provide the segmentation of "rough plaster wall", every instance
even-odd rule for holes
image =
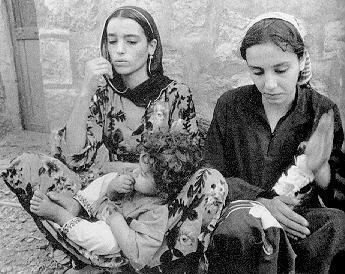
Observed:
[[[308,33],[307,42],[310,49],[314,73],[313,84],[323,93],[327,94],[340,106],[343,118],[345,120],[345,101],[344,90],[345,64],[345,0],[329,0],[325,1],[315,0],[263,0],[259,1],[255,0],[143,0],[139,1],[87,0],[35,0],[37,10],[40,35],[41,56],[45,94],[52,128],[63,124],[69,115],[83,75],[84,61],[99,55],[99,39],[104,20],[114,8],[127,4],[140,6],[151,12],[159,28],[164,48],[164,65],[166,74],[189,85],[193,92],[199,115],[210,120],[215,103],[220,94],[231,88],[251,82],[243,60],[239,57],[238,46],[245,27],[252,18],[266,11],[281,11],[293,14],[303,22]]]
[[[13,129],[17,129],[21,128],[20,118],[19,114],[18,95],[18,91],[15,72],[12,45],[8,27],[6,8],[4,4],[4,1],[0,1],[0,137],[4,135],[8,131]]]

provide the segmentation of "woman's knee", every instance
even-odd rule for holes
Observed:
[[[337,209],[330,209],[331,211],[328,222],[330,227],[334,230],[335,237],[341,237],[343,240],[345,246],[345,212],[341,210]]]
[[[228,186],[224,177],[223,176],[218,170],[210,168],[204,168],[199,170],[198,170],[195,175],[195,183],[198,184],[200,180],[201,182],[202,180],[204,191],[204,193],[216,193],[221,196],[227,195],[228,191]]]
[[[260,225],[255,218],[249,215],[245,209],[233,213],[226,218],[222,220],[216,229],[213,235],[213,242],[218,251],[222,252],[222,254],[226,254],[231,257],[244,256],[251,254],[255,251],[257,246],[261,246],[262,238]]]
[[[310,210],[307,214],[304,215],[310,224],[312,232],[323,231],[321,230],[329,229],[329,232],[334,232],[335,237],[345,237],[345,212],[341,210],[333,208],[315,208]]]

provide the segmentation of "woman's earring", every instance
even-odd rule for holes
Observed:
[[[151,76],[151,64],[153,56],[153,55],[150,54],[149,57],[148,71]]]

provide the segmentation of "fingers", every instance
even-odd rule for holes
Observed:
[[[113,78],[112,71],[112,66],[109,61],[101,57],[99,58],[97,58],[93,59],[86,63],[86,67],[85,68],[86,72],[85,74],[89,73],[89,74],[97,76],[104,74],[106,74]]]
[[[319,141],[319,148],[321,144],[321,146],[323,153],[324,151],[325,156],[329,157],[331,150],[333,142],[334,128],[334,113],[331,109],[328,113],[324,113],[321,117],[318,126],[316,130],[316,134],[319,136],[320,140],[315,141]]]
[[[285,204],[293,207],[298,205],[300,202],[300,200],[296,198],[283,195],[279,196],[277,196],[276,199],[278,199],[284,203]]]
[[[306,227],[309,225],[307,220],[300,215],[293,211],[290,207],[295,203],[294,199],[284,196],[278,196],[272,199],[264,199],[260,200],[283,227],[287,231],[293,236],[303,238],[310,234],[310,230]]]
[[[278,220],[285,230],[291,234],[301,238],[303,238],[310,234],[310,230],[304,225],[302,225],[299,223],[289,218],[284,215],[280,215],[282,216]]]
[[[329,120],[327,125],[328,125],[327,133],[328,132],[325,142],[326,144],[326,148],[327,150],[325,152],[328,157],[326,158],[329,158],[332,151],[333,146],[334,134],[334,114],[333,110],[331,110],[328,112]]]
[[[121,175],[121,185],[119,187],[119,191],[121,191],[123,193],[127,193],[132,191],[133,190],[135,181],[133,177],[129,175]]]
[[[334,113],[332,109],[328,112],[323,114],[320,119],[317,127],[308,141],[306,146],[305,153],[308,157],[308,166],[314,173],[322,166],[324,162],[328,161],[332,150],[333,145],[334,131]]]
[[[283,205],[279,207],[279,211],[276,218],[289,233],[295,236],[304,238],[306,236],[310,234],[310,230],[306,227],[309,225],[307,220],[303,217],[292,210],[292,209],[285,205]]]
[[[287,233],[288,237],[293,239],[294,240],[298,240],[299,238],[303,239],[307,237],[307,235],[291,229],[283,225],[282,225],[285,232]]]
[[[97,87],[97,86],[106,84],[105,83],[105,81],[102,75],[109,75],[110,78],[113,78],[113,73],[112,66],[109,61],[101,57],[100,58],[96,58],[89,61],[85,64],[85,73],[83,85],[88,91],[89,91],[91,95]]]
[[[299,224],[305,227],[309,225],[308,221],[303,217],[292,210],[289,206],[282,202],[284,200],[282,199],[278,199],[283,203],[279,206],[279,210],[283,216],[295,223]],[[282,198],[281,196],[280,198]]]

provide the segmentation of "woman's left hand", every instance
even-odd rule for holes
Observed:
[[[306,238],[310,233],[308,221],[304,217],[293,211],[294,206],[298,205],[299,201],[297,199],[286,196],[277,196],[272,199],[258,198],[257,201],[263,204],[270,212],[275,219],[279,222],[286,232],[291,238]]]

